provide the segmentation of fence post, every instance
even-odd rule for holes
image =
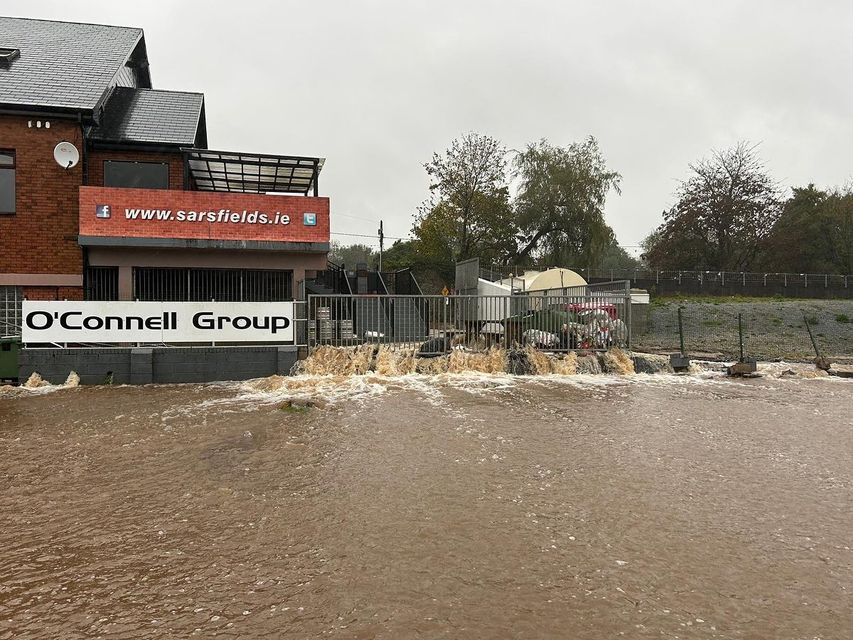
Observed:
[[[787,287],[787,273],[785,273],[783,274],[784,278],[784,286]]]
[[[681,271],[679,271],[678,274],[678,282],[680,286],[681,284]]]
[[[763,281],[763,286],[766,287],[767,275],[768,274],[764,274]]]
[[[739,344],[740,358],[740,362],[744,362],[744,342],[743,338],[742,317],[742,313],[739,313],[738,316]]]
[[[828,274],[825,274],[825,288],[828,288]]]
[[[656,272],[656,284],[659,284],[659,276],[660,272],[658,269]]]
[[[725,271],[721,271],[721,286],[724,287],[725,285]]]
[[[745,287],[746,285],[746,279],[745,272],[742,272],[742,286]]]
[[[806,289],[808,286],[808,274],[806,273],[802,275],[804,275],[804,285]]]

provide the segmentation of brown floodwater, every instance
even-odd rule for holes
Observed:
[[[853,621],[853,384],[843,380],[793,379],[724,380],[714,375],[530,377],[448,375],[274,379],[248,384],[0,390],[0,638],[338,637],[343,638],[851,638]],[[283,411],[281,402],[293,397],[323,399],[323,407]]]

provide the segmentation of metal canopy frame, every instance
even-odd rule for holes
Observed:
[[[184,155],[185,187],[201,191],[254,193],[294,193],[318,196],[318,177],[324,163],[324,158],[296,156],[283,156],[198,149],[181,149]]]

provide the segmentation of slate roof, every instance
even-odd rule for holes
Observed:
[[[126,142],[174,145],[195,147],[200,124],[202,128],[200,144],[206,146],[206,129],[204,119],[204,94],[197,93],[117,87],[105,106],[104,116],[98,126],[90,130],[89,137],[94,140],[113,142]]]
[[[0,47],[20,49],[20,57],[12,62],[8,68],[0,68],[0,106],[21,108],[28,107],[75,111],[93,111],[105,96],[137,46],[144,39],[143,30],[135,28],[61,22],[20,18],[0,17]]]

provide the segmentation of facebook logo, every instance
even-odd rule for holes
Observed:
[[[98,204],[100,205],[96,205],[96,218],[110,218],[111,214],[111,209],[110,205]]]
[[[307,212],[303,214],[303,222],[304,226],[317,226],[317,218],[316,213],[309,213]]]

